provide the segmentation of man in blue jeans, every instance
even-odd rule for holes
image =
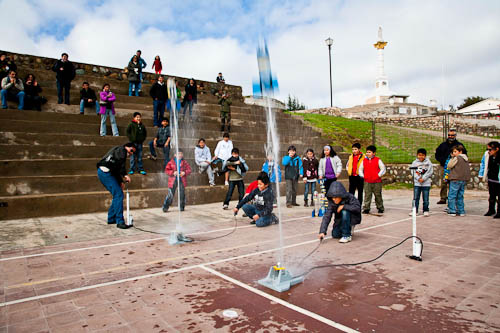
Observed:
[[[241,207],[246,215],[252,220],[250,224],[254,224],[258,227],[264,227],[269,225],[272,223],[279,223],[278,218],[272,213],[273,207],[274,194],[269,186],[270,182],[269,178],[266,172],[260,172],[257,181],[257,188],[253,190],[250,194],[243,198],[233,210],[236,215]],[[249,204],[247,203],[253,199],[255,200],[255,204]]]
[[[108,213],[107,224],[116,224],[117,227],[121,229],[126,229],[131,227],[131,225],[126,225],[123,214],[123,201],[124,197],[123,193],[124,185],[124,181],[129,182],[131,181],[130,177],[126,174],[125,166],[126,158],[130,156],[135,152],[135,148],[134,144],[129,142],[122,146],[117,146],[108,151],[104,156],[97,164],[97,170],[98,178],[107,190],[112,194],[113,198]]]
[[[15,100],[19,102],[18,107],[19,111],[24,109],[24,97],[25,95],[23,82],[17,78],[17,73],[11,69],[8,76],[2,79],[0,84],[1,86],[1,96],[2,108],[5,109],[8,107],[7,100]]]
[[[163,119],[166,105],[166,102],[168,98],[168,90],[166,84],[164,84],[164,77],[159,75],[158,81],[153,84],[150,90],[150,95],[153,99],[154,114],[153,123],[154,127],[159,127],[162,119]]]
[[[327,192],[328,206],[322,221],[319,234],[319,239],[322,240],[325,236],[327,232],[328,226],[333,216],[334,216],[334,223],[331,237],[339,239],[339,243],[349,243],[352,239],[352,233],[355,225],[361,223],[361,205],[358,199],[352,194],[347,192],[345,188],[341,182],[336,181],[331,184]]]

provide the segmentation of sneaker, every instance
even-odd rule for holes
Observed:
[[[287,208],[291,208],[294,207],[290,204],[287,204],[286,206]]]
[[[413,212],[409,212],[408,215],[411,216],[412,216]],[[416,216],[420,215],[418,214],[420,213],[416,212]]]
[[[248,215],[244,213],[243,213],[242,217],[248,217]]]
[[[441,199],[436,203],[439,204],[446,204],[446,199]]]
[[[256,224],[256,221],[252,219],[250,222],[251,226],[252,225]]]
[[[448,212],[448,216],[453,216],[454,217],[458,215],[456,213]]]
[[[430,215],[428,211],[427,211],[423,213],[424,218],[425,217],[429,217]]]
[[[464,217],[467,215],[464,213],[460,213],[462,214],[458,214],[456,215],[460,217]]]
[[[229,182],[227,181],[225,181],[225,186],[229,186]]]
[[[128,172],[129,175],[133,175],[134,174],[134,170],[133,172],[132,170]]]
[[[228,210],[228,205],[226,204],[224,204],[223,207],[224,210]]]
[[[123,223],[115,225],[117,226],[117,228],[123,229],[127,229],[132,227],[132,225],[127,225]]]
[[[379,214],[383,214],[384,212],[384,210],[380,210],[379,208],[378,213]]]
[[[212,187],[216,186],[216,184],[214,183],[210,183],[209,186]]]
[[[146,175],[147,174],[145,170],[141,170],[139,173],[143,175]]]
[[[277,204],[273,204],[273,208],[277,208]]]
[[[365,214],[369,214],[370,212],[370,210],[363,210],[362,213]]]
[[[271,224],[279,224],[279,218],[274,214],[272,214],[271,220]]]
[[[154,161],[158,160],[157,159],[157,157],[153,155],[149,155],[148,158]]]
[[[346,237],[344,237],[340,238],[339,243],[347,243],[351,241],[352,239],[352,237],[350,236]]]
[[[442,210],[447,213],[448,211],[448,207],[447,207]]]
[[[165,213],[169,211],[167,210],[170,208],[166,207],[162,207],[162,211]]]

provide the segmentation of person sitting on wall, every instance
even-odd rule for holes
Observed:
[[[100,106],[96,96],[95,91],[91,88],[89,87],[89,83],[87,82],[83,82],[82,87],[80,91],[80,114],[83,115],[84,113],[84,108],[87,107],[95,107],[96,111],[96,114],[99,114],[100,110]]]
[[[11,100],[19,102],[18,109],[23,111],[24,105],[24,97],[25,95],[23,81],[17,78],[17,73],[13,70],[11,70],[8,77],[3,78],[1,82],[1,96],[2,108],[5,109],[8,107],[7,100]]]

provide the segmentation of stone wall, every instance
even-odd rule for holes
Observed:
[[[438,131],[442,131],[443,127],[443,115],[435,115],[437,116],[417,117],[395,117],[377,118],[375,122],[398,126],[431,130]],[[455,128],[458,132],[487,137],[493,137],[500,136],[500,129],[493,125],[489,126],[480,125],[465,121],[467,119],[472,119],[465,116],[455,115],[449,115],[449,128]]]
[[[409,169],[409,165],[405,164],[388,164],[386,173],[383,177],[384,184],[399,183],[403,183],[412,184],[412,175]],[[467,189],[487,190],[486,184],[479,178],[478,174],[480,165],[477,163],[471,163],[471,179],[467,185]],[[440,186],[442,178],[442,167],[438,164],[434,164],[434,170],[432,178],[432,184],[436,186]]]
[[[94,76],[100,79],[104,77],[121,81],[127,81],[127,64],[124,64],[124,68],[118,68],[75,62],[70,59],[76,67],[77,79],[79,75]],[[4,53],[19,66],[36,70],[51,71],[56,59],[24,54],[21,54],[0,50],[0,53]],[[215,82],[204,81],[195,79],[200,93],[210,93],[218,91],[222,87],[230,93],[233,97],[243,101],[242,92],[242,88],[239,86],[230,85],[226,84],[222,86]],[[156,74],[148,72],[143,72],[143,80],[150,83],[155,82],[157,78]],[[189,78],[178,77],[165,74],[165,76],[172,77],[179,81],[182,87],[187,84]],[[55,72],[53,76],[55,80]]]

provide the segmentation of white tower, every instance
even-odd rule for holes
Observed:
[[[388,91],[389,89],[388,80],[385,74],[384,65],[384,48],[389,43],[383,40],[382,32],[382,28],[379,26],[378,33],[378,41],[373,45],[378,51],[378,55],[377,64],[378,74],[376,80],[375,86],[376,90],[384,90]]]

